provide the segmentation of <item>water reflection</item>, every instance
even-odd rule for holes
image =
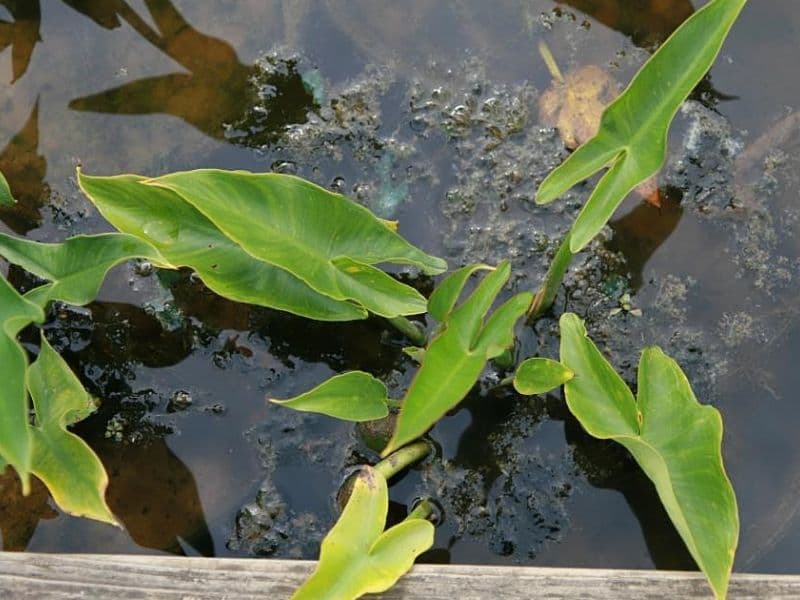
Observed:
[[[41,41],[40,33],[41,13],[38,0],[0,0],[0,5],[4,6],[13,18],[12,22],[0,19],[0,53],[11,45],[12,51],[12,83],[21,78],[25,73],[30,63],[34,48],[37,42]]]
[[[607,245],[612,250],[621,252],[625,256],[631,290],[636,291],[642,286],[644,269],[650,258],[675,230],[683,213],[676,190],[662,190],[662,200],[661,207],[657,208],[646,202],[641,202],[638,206],[622,217],[610,222],[610,226],[614,232],[614,236]]]
[[[40,519],[52,519],[58,515],[49,505],[50,495],[44,485],[35,478],[31,478],[31,490],[29,496],[23,496],[20,481],[16,473],[11,467],[7,467],[4,472],[0,471],[0,549],[7,551],[21,551],[25,550],[35,531]]]
[[[242,64],[233,48],[225,41],[202,33],[191,26],[169,0],[145,0],[146,5],[156,29],[152,27],[123,1],[102,4],[85,0],[65,0],[71,6],[107,29],[119,27],[121,18],[150,44],[182,66],[187,71],[141,79],[106,91],[72,100],[68,107],[77,111],[133,115],[168,114],[182,119],[214,139],[226,140],[226,124],[238,129],[276,132],[287,124],[305,121],[305,112],[314,106],[312,96],[306,91],[300,76],[290,68],[282,73],[276,73],[268,103],[270,110],[257,115],[248,115],[248,108],[253,102],[253,87],[251,81],[256,72],[256,66]]]
[[[189,549],[204,556],[214,556],[214,545],[206,520],[195,480],[191,471],[169,448],[163,439],[153,439],[141,444],[129,445],[103,441],[94,447],[109,475],[110,481],[106,497],[112,512],[118,517],[133,540],[140,546],[182,555],[188,553]]]
[[[47,163],[43,155],[39,154],[39,105],[37,101],[23,127],[0,152],[0,170],[8,180],[12,193],[18,202],[14,206],[0,208],[0,219],[17,234],[24,234],[39,226],[41,221],[40,210],[50,197],[49,188],[45,182]]]
[[[633,2],[629,0],[556,0],[560,3],[566,4],[587,14],[605,25],[626,35],[637,45],[649,48],[653,48],[663,41],[684,21],[693,13],[694,9],[690,0],[649,0]]]

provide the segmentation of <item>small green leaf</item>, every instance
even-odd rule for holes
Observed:
[[[91,518],[112,524],[117,524],[104,499],[108,477],[99,459],[84,441],[67,430],[67,426],[85,417],[95,409],[95,403],[65,362],[53,349],[42,334],[40,355],[29,368],[27,374],[27,385],[36,411],[36,425],[31,429],[33,444],[32,472],[44,482],[57,504],[65,511],[75,516]]]
[[[637,400],[590,340],[582,323],[576,315],[567,313],[561,317],[561,361],[575,373],[574,378],[564,384],[568,408],[589,433],[601,439],[613,439],[627,448],[645,473],[654,483],[661,502],[692,556],[705,574],[718,598],[725,597],[738,540],[739,522],[735,495],[724,468],[721,451],[722,421],[716,408],[698,403],[685,376],[676,362],[655,347],[644,350],[639,366]]]
[[[520,364],[514,376],[513,383],[515,389],[521,394],[527,395],[544,394],[561,385],[573,378],[574,373],[559,362],[547,358],[535,357],[527,359]]]
[[[463,267],[451,273],[439,284],[431,295],[428,301],[428,311],[434,319],[441,323],[444,322],[456,304],[460,296],[467,281],[471,275],[480,270],[494,270],[494,267],[480,264]]]
[[[16,200],[13,196],[8,183],[4,175],[0,171],[0,206],[12,206],[16,204]]]
[[[409,571],[417,557],[433,545],[434,527],[429,521],[417,518],[409,519],[383,532],[388,510],[388,488],[385,478],[370,467],[364,467],[357,477],[349,500],[338,521],[322,542],[319,563],[313,574],[292,596],[292,600],[352,600],[368,593],[380,593],[392,587],[402,575]]]
[[[94,300],[108,270],[121,262],[135,258],[145,258],[162,264],[166,261],[155,248],[136,237],[124,234],[81,235],[73,237],[62,243],[40,243],[0,233],[0,256],[35,275],[52,283],[35,288],[24,296],[44,309],[50,300],[59,300],[77,305],[84,305]]]
[[[409,346],[402,349],[403,353],[411,358],[418,363],[422,363],[426,352],[425,348],[420,347],[416,346]]]
[[[510,276],[510,265],[506,261],[486,275],[470,296],[454,309],[450,305],[450,298],[456,297],[470,273],[462,269],[454,279],[448,278],[441,284],[449,287],[439,298],[449,298],[438,303],[440,315],[446,315],[440,333],[433,338],[425,351],[421,366],[407,393],[398,416],[394,435],[381,455],[384,456],[422,435],[449,410],[456,406],[466,395],[476,382],[488,361],[500,355],[514,343],[514,325],[526,311],[532,300],[532,295],[528,293],[518,294],[499,307],[484,323],[486,315]]]
[[[44,320],[44,314],[41,308],[25,299],[8,283],[4,277],[0,276],[0,377],[2,381],[0,388],[0,456],[7,463],[12,465],[20,476],[25,494],[29,488],[29,476],[31,465],[32,443],[28,425],[28,403],[25,385],[25,373],[28,365],[27,354],[15,337],[26,325]]]
[[[713,64],[729,31],[747,0],[711,0],[688,19],[670,36],[642,67],[626,89],[604,112],[598,133],[579,148],[561,165],[547,176],[537,191],[536,202],[542,204],[551,202],[575,185],[607,166],[611,167],[599,182],[573,225],[570,242],[570,252],[577,253],[600,231],[629,192],[658,171],[665,160],[668,128],[680,106]]]
[[[381,381],[362,371],[352,371],[332,377],[310,391],[290,399],[269,399],[271,402],[297,410],[322,414],[348,421],[359,422],[380,419],[388,415],[386,387]]]

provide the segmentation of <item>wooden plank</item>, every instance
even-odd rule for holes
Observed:
[[[155,556],[0,553],[0,599],[59,600],[99,598],[114,600],[198,600],[202,599],[229,600],[276,600],[288,597],[313,569],[314,562],[277,560],[194,558]],[[379,596],[385,600],[479,600],[495,598],[520,598],[614,600],[653,598],[710,598],[711,594],[703,578],[697,573],[592,569],[573,569],[526,567],[489,567],[465,565],[419,565],[391,591]],[[733,577],[729,597],[733,599],[800,599],[800,576],[785,576],[737,574]]]

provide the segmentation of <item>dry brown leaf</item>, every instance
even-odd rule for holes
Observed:
[[[595,135],[599,128],[603,111],[619,94],[619,84],[605,69],[596,65],[587,65],[567,73],[563,78],[559,78],[560,73],[553,73],[554,77],[552,84],[539,98],[539,120],[543,125],[556,128],[566,148],[572,151]],[[656,207],[661,207],[661,201],[656,177],[654,176],[641,184],[634,190],[643,200]]]

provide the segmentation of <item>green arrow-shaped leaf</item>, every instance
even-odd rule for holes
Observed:
[[[486,267],[469,267],[457,271],[443,282],[447,290],[437,298],[441,299],[435,312],[446,315],[440,331],[433,339],[425,351],[421,366],[402,402],[394,434],[382,455],[388,454],[420,436],[445,414],[462,400],[476,382],[488,361],[498,356],[514,344],[514,325],[531,304],[533,296],[528,293],[517,294],[500,307],[484,322],[486,315],[510,276],[510,264],[505,262],[486,275],[470,296],[457,307],[452,308],[472,272]]]
[[[639,366],[637,399],[587,336],[584,325],[576,315],[568,313],[561,317],[561,362],[575,373],[564,385],[568,408],[591,435],[601,439],[612,439],[625,446],[655,485],[657,493],[669,516],[692,556],[707,577],[717,597],[725,597],[738,539],[739,522],[735,495],[724,469],[721,452],[722,419],[715,408],[698,403],[685,376],[678,365],[657,347],[644,350]]]
[[[28,404],[24,378],[27,366],[27,354],[16,339],[17,334],[27,325],[44,320],[44,314],[41,308],[25,299],[8,283],[4,277],[0,276],[0,376],[2,383],[0,390],[0,457],[15,468],[21,479],[24,493],[28,492],[32,449],[31,438],[28,425]]]
[[[665,160],[668,128],[679,107],[712,65],[731,27],[747,0],[712,0],[682,24],[661,46],[642,67],[626,89],[604,112],[598,133],[574,152],[566,161],[547,176],[537,191],[536,201],[541,204],[551,202],[575,185],[605,167],[610,166],[608,172],[602,177],[573,225],[569,249],[574,253],[579,251],[600,231],[629,192],[658,171]]]
[[[259,174],[211,170],[168,174],[148,181],[147,185],[172,190],[207,217],[220,230],[254,257],[290,272],[316,291],[335,300],[356,302],[371,312],[387,317],[425,312],[426,304],[422,296],[372,265],[380,263],[412,264],[430,275],[446,270],[445,261],[428,255],[411,245],[367,209],[343,197],[296,177],[271,173]]]
[[[45,483],[57,504],[65,511],[76,516],[87,517],[113,524],[117,524],[104,499],[108,477],[99,459],[84,441],[67,430],[68,426],[88,416],[95,408],[95,403],[65,362],[53,349],[42,334],[40,354],[37,359],[29,368],[27,374],[27,387],[32,398],[36,414],[36,425],[31,428],[33,447],[32,472]]]
[[[379,593],[388,589],[411,568],[415,558],[433,545],[434,527],[428,520],[410,518],[384,532],[385,523],[388,510],[388,487],[384,477],[370,467],[364,467],[357,477],[349,500],[338,521],[322,542],[319,563],[314,573],[292,596],[292,600],[351,600],[368,593]]]
[[[387,317],[424,312],[424,297],[372,265],[379,262],[414,264],[429,273],[446,269],[445,263],[420,251],[398,236],[386,223],[351,201],[295,177],[273,174],[200,170],[148,180],[137,176],[94,177],[78,174],[81,187],[102,213],[118,230],[140,237],[157,248],[174,265],[192,267],[211,289],[229,299],[272,307],[319,320],[343,321],[366,317],[368,310]]]
[[[331,378],[309,391],[293,398],[282,400],[270,398],[271,402],[297,410],[318,413],[349,421],[358,422],[380,419],[388,415],[387,399],[387,390],[383,383],[369,374],[361,371],[351,371]]]
[[[50,300],[59,300],[77,305],[84,305],[94,300],[106,274],[114,266],[124,261],[136,258],[146,258],[163,265],[167,262],[155,248],[134,236],[123,234],[78,235],[62,243],[40,243],[0,233],[0,255],[10,262],[51,283],[33,289],[24,296],[44,309]]]

